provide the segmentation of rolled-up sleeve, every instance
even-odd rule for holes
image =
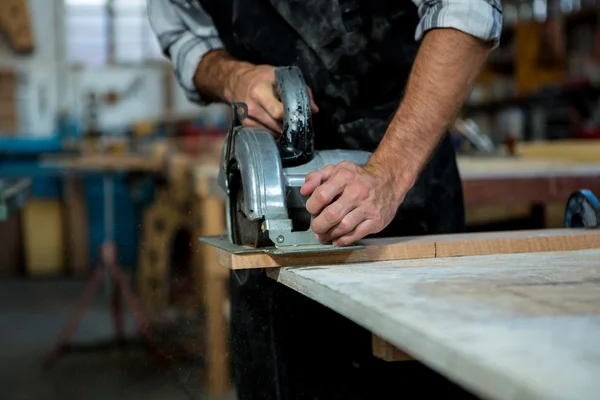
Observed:
[[[420,20],[415,33],[415,40],[420,41],[428,30],[439,28],[453,28],[471,35],[491,44],[494,48],[498,45],[500,39],[502,28],[502,8],[499,0],[412,0],[418,8]]]
[[[194,76],[198,66],[204,55],[210,51],[223,48],[223,44],[210,17],[197,2],[182,0],[147,0],[148,16],[152,29],[158,40],[163,52],[172,62],[176,77],[180,85],[184,90],[187,97],[192,101],[201,104],[205,103],[194,86]]]

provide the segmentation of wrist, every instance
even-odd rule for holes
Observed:
[[[252,69],[253,65],[248,63],[235,60],[228,60],[225,67],[226,75],[222,91],[222,95],[226,102],[230,103],[241,100],[236,96],[236,90],[239,86],[243,76]]]
[[[416,179],[416,174],[413,174],[410,170],[403,168],[402,164],[395,154],[389,154],[381,149],[378,149],[372,156],[364,168],[369,172],[383,180],[385,184],[392,188],[395,201],[400,205],[409,189],[413,186]]]

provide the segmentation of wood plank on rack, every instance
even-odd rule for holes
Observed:
[[[220,264],[231,269],[273,268],[291,266],[326,265],[393,260],[430,258],[440,257],[539,252],[576,250],[600,248],[600,230],[569,229],[537,230],[457,234],[377,239],[365,239],[359,243],[366,245],[362,249],[305,253],[294,253],[282,255],[270,255],[262,252],[235,254],[217,248],[217,259]]]

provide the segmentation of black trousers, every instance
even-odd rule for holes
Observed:
[[[459,398],[472,398],[469,394],[436,373],[416,361],[387,363],[372,356],[371,333],[328,308],[267,277],[265,270],[232,271],[230,280],[231,312],[231,342],[233,373],[239,400],[271,399],[284,400],[301,400],[308,399],[343,400],[402,398],[437,398],[441,394],[445,397],[451,394]],[[376,236],[399,236],[459,232],[464,229],[464,214],[461,188],[451,143],[447,137],[407,197],[396,218],[385,230]]]

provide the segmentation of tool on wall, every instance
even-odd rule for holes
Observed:
[[[567,203],[565,215],[565,226],[571,228],[600,228],[600,202],[590,190],[585,190],[585,189],[573,193],[570,197]]]
[[[274,254],[317,251],[340,251],[363,246],[334,247],[330,244],[318,242],[310,227],[312,217],[306,209],[306,197],[299,193],[308,173],[344,161],[365,165],[372,153],[361,151],[337,150],[315,151],[309,93],[301,72],[297,67],[279,67],[274,71],[277,83],[275,90],[284,107],[284,132],[278,141],[265,129],[244,127],[239,124],[247,115],[247,105],[235,102],[232,106],[234,117],[222,151],[219,182],[226,194],[226,214],[227,237],[211,237],[200,239],[214,246],[224,248],[231,252],[252,252],[261,251]]]

